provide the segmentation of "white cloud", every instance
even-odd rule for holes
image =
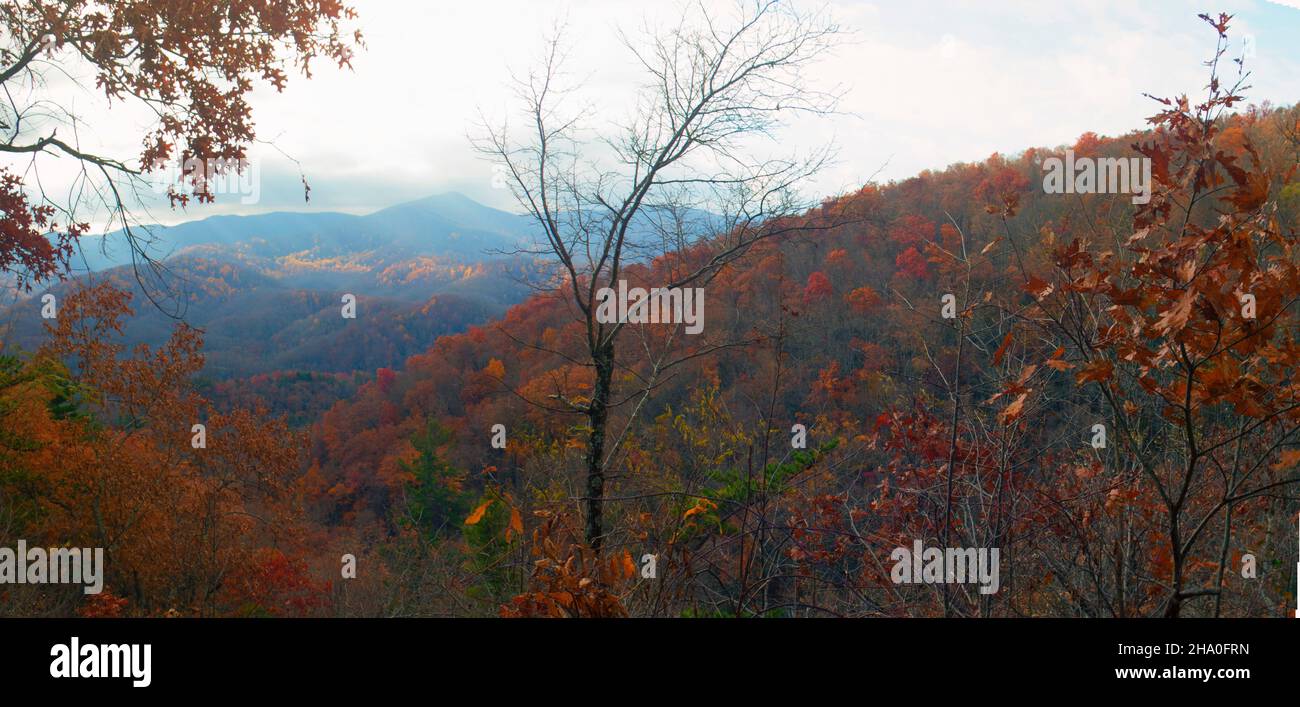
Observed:
[[[1205,83],[1201,62],[1212,50],[1213,34],[1195,15],[1203,10],[1192,0],[1145,3],[1110,0],[1083,3],[927,1],[873,4],[844,0],[829,7],[853,37],[817,70],[818,80],[851,88],[842,108],[853,115],[827,120],[798,120],[782,143],[812,148],[833,137],[840,146],[839,163],[812,187],[822,194],[856,187],[887,162],[882,178],[901,179],[925,169],[1035,146],[1068,143],[1087,130],[1112,135],[1141,127],[1153,104],[1141,92],[1165,95],[1195,91]],[[472,2],[354,0],[368,47],[358,55],[350,72],[319,64],[311,81],[296,76],[282,95],[260,89],[253,104],[260,136],[299,160],[313,185],[312,209],[367,211],[437,192],[457,190],[493,206],[511,208],[507,192],[491,189],[491,167],[477,158],[467,140],[481,109],[497,118],[508,112],[510,69],[525,70],[540,50],[544,33],[559,19],[568,18],[573,77],[612,120],[629,110],[629,88],[638,78],[614,31],[674,17],[674,4],[619,0],[476,0]],[[1300,45],[1292,41],[1300,25],[1300,13],[1268,2],[1227,1],[1237,18],[1233,25],[1257,40],[1250,100],[1290,104],[1300,98]],[[293,164],[263,147],[264,202],[251,209],[229,203],[218,210],[304,209]],[[118,116],[97,131],[106,141],[136,144],[127,126],[139,118]]]

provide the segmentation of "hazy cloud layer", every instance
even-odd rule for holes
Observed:
[[[783,144],[813,148],[832,138],[840,147],[838,163],[812,186],[818,196],[858,187],[880,169],[878,179],[902,179],[919,171],[1031,146],[1070,143],[1085,130],[1114,135],[1141,127],[1154,106],[1142,93],[1165,95],[1199,90],[1206,76],[1199,64],[1211,52],[1213,33],[1196,15],[1206,9],[1201,1],[1049,3],[1027,0],[1020,2],[834,2],[828,8],[853,35],[815,74],[820,82],[849,88],[842,117],[793,124]],[[261,199],[253,206],[230,200],[183,214],[157,208],[151,216],[165,222],[220,213],[249,213],[283,209],[365,212],[437,192],[458,191],[491,206],[514,209],[508,193],[491,187],[491,169],[469,149],[468,138],[481,112],[494,120],[508,115],[510,70],[526,71],[540,51],[544,34],[559,20],[567,21],[572,47],[569,76],[611,121],[623,115],[638,77],[614,31],[671,20],[674,4],[625,1],[482,0],[475,2],[354,0],[367,43],[350,73],[319,64],[311,81],[296,77],[283,94],[260,90],[253,101],[260,137],[274,142],[277,149],[259,145],[253,153],[262,159]],[[1269,2],[1226,2],[1224,9],[1237,14],[1233,32],[1254,38],[1250,100],[1290,104],[1300,98],[1300,11]],[[134,152],[139,117],[111,111],[112,119],[98,122],[95,138]],[[305,204],[296,166],[279,151],[298,159],[313,188],[311,204]],[[94,96],[81,96],[87,111],[96,110]]]

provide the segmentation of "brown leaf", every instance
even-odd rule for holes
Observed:
[[[1007,406],[1000,414],[1003,424],[1010,424],[1020,417],[1023,413],[1023,409],[1028,393],[1021,393],[1018,397]]]
[[[1189,288],[1179,298],[1174,305],[1164,312],[1160,319],[1151,327],[1158,335],[1166,335],[1182,328],[1186,325],[1190,318],[1196,297],[1196,291]]]
[[[1271,466],[1274,471],[1283,471],[1300,466],[1300,449],[1286,449],[1281,452],[1278,461]]]
[[[1022,286],[1024,290],[1039,300],[1043,299],[1053,291],[1053,286],[1041,279],[1035,276],[1031,276]]]
[[[1013,338],[1013,331],[1009,331],[1004,338],[999,347],[995,352],[993,358],[993,365],[995,366],[1000,365],[1003,357]]]
[[[1082,385],[1088,382],[1104,382],[1110,379],[1113,373],[1113,364],[1108,359],[1099,359],[1088,362],[1076,375],[1076,385]]]

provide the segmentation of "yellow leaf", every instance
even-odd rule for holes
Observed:
[[[523,527],[521,515],[517,508],[512,508],[508,531],[512,531],[519,534],[523,534]],[[509,537],[509,532],[507,534]]]
[[[628,550],[625,549],[623,553],[623,571],[626,578],[630,578],[634,576],[636,572],[636,566]]]
[[[488,507],[493,501],[493,499],[489,499],[480,505],[466,518],[465,523],[467,525],[474,525],[481,521]]]

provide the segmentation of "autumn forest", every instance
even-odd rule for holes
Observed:
[[[0,548],[102,548],[102,590],[34,578],[30,561],[0,554],[0,574],[27,571],[30,582],[0,582],[0,615],[30,617],[1286,617],[1296,612],[1300,443],[1300,107],[1257,97],[1231,14],[1186,17],[1197,44],[1177,60],[1200,78],[1177,94],[1144,96],[1147,121],[1121,134],[1082,133],[1064,145],[1034,146],[817,193],[836,156],[819,132],[795,145],[781,130],[844,113],[844,90],[817,81],[819,65],[853,39],[830,11],[776,0],[688,5],[675,23],[625,40],[639,83],[623,123],[570,99],[585,70],[562,63],[581,34],[538,29],[534,64],[494,76],[510,88],[508,109],[462,131],[514,210],[491,209],[462,196],[425,200],[365,216],[239,217],[155,229],[139,212],[139,194],[165,164],[191,165],[152,208],[198,221],[223,204],[262,134],[256,95],[350,71],[375,46],[364,13],[332,0],[182,4],[152,0],[22,0],[0,2],[0,283]],[[59,67],[79,66],[84,91],[147,114],[119,151],[85,147],[78,135],[97,119],[55,96]],[[298,160],[299,203],[322,208],[311,159]],[[68,170],[71,190],[42,182],[44,160]],[[104,242],[116,244],[118,259],[87,267]]]

